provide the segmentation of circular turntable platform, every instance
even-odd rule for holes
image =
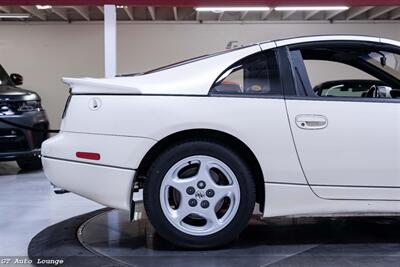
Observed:
[[[105,209],[82,215],[49,227],[37,235],[31,242],[29,249],[30,258],[43,257],[61,257],[65,259],[63,266],[121,266],[205,266],[209,267],[240,266],[345,266],[351,265],[358,266],[398,266],[400,259],[400,219],[396,217],[388,218],[354,218],[332,219],[326,218],[280,219],[261,220],[258,215],[254,215],[249,225],[235,241],[223,248],[210,250],[194,250],[178,248],[159,237],[148,221],[142,203],[137,203],[134,221],[129,222],[129,213],[110,209]]]

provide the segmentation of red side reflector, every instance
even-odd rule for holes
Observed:
[[[100,154],[96,153],[86,152],[76,152],[76,157],[79,158],[87,159],[92,160],[100,160]]]

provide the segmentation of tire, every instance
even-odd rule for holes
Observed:
[[[254,180],[249,168],[240,157],[232,150],[220,144],[208,141],[188,141],[171,147],[159,155],[150,168],[144,183],[144,192],[143,197],[145,209],[150,222],[161,237],[180,247],[199,248],[209,248],[222,246],[234,240],[247,225],[254,209],[256,193]]]
[[[42,169],[42,163],[40,158],[36,157],[31,157],[33,158],[17,160],[17,163],[20,168],[21,169],[25,171],[31,171],[38,170]]]

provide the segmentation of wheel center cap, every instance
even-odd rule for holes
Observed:
[[[203,191],[199,190],[195,193],[195,198],[198,200],[200,200],[204,198],[205,198],[205,193]]]

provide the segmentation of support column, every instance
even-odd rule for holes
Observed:
[[[104,52],[105,74],[105,78],[110,78],[115,77],[116,73],[116,33],[116,5],[104,5]]]

